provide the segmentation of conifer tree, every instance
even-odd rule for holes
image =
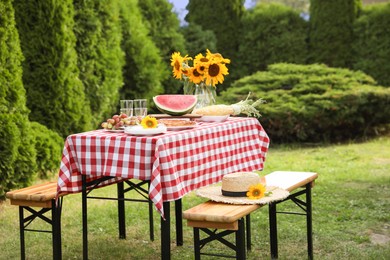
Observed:
[[[27,92],[27,106],[31,111],[29,120],[38,122],[57,132],[64,137],[70,134],[90,129],[91,116],[88,102],[85,97],[83,85],[79,78],[79,72],[77,66],[77,57],[75,49],[76,39],[73,32],[74,22],[74,9],[72,0],[55,1],[45,0],[36,1],[14,0],[15,17],[23,54],[25,58],[23,64],[23,82]]]
[[[236,62],[239,58],[238,47],[239,49],[239,40],[237,36],[241,28],[241,19],[244,12],[244,0],[215,0],[211,1],[207,0],[189,0],[187,7],[188,13],[185,18],[186,22],[193,23],[200,25],[205,30],[209,30],[213,31],[217,39],[217,50],[210,50],[213,52],[219,52],[225,57],[231,59],[231,64],[229,64],[229,71],[236,69]],[[225,78],[225,82],[218,88],[225,88],[234,80],[230,75]]]
[[[0,3],[0,127],[0,199],[4,199],[5,192],[16,187],[28,184],[31,180],[36,167],[36,154],[33,143],[33,139],[28,118],[29,111],[26,106],[26,96],[22,81],[22,68],[21,63],[23,59],[17,30],[15,26],[14,11],[12,4],[12,0],[2,0]]]
[[[333,67],[351,67],[352,57],[353,28],[353,24],[358,14],[360,4],[361,0],[329,0],[325,1],[319,0],[311,0],[310,11],[309,53],[309,63],[323,63]]]
[[[149,34],[149,30],[144,24],[141,12],[138,5],[138,0],[127,0],[125,1],[120,1],[120,16],[122,35],[122,49],[125,53],[125,65],[123,69],[124,84],[120,94],[123,99],[133,99],[142,97],[150,100],[153,96],[164,93],[161,83],[168,72],[158,49]]]
[[[122,69],[124,64],[124,54],[121,48],[121,38],[118,0],[74,0],[75,16],[75,25],[74,30],[77,40],[76,50],[78,55],[78,67],[80,71],[80,78],[84,85],[86,96],[90,104],[92,115],[91,119],[96,128],[101,121],[115,113],[119,103],[119,92],[123,85]]]
[[[154,42],[160,51],[160,55],[163,59],[165,66],[162,72],[166,73],[164,76],[164,81],[162,82],[165,94],[171,94],[178,93],[183,85],[180,82],[172,77],[172,68],[170,65],[170,61],[172,53],[178,51],[185,55],[186,50],[185,49],[184,37],[180,34],[180,26],[178,18],[172,11],[172,4],[165,0],[142,0],[138,3],[142,13],[144,22],[148,28]]]

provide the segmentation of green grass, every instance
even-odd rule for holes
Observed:
[[[390,259],[390,137],[382,137],[364,143],[318,146],[279,146],[271,145],[263,174],[277,170],[308,171],[318,172],[319,177],[313,190],[313,216],[314,258],[319,259]],[[89,259],[158,259],[160,255],[160,245],[159,216],[155,211],[155,242],[149,241],[147,216],[148,211],[145,203],[126,202],[127,240],[118,240],[116,203],[112,201],[89,200]],[[81,198],[78,193],[64,197],[62,225],[63,259],[82,259],[81,220]],[[292,215],[278,215],[279,245],[279,259],[307,259],[306,247],[305,217]],[[0,205],[0,259],[20,259],[17,206],[10,206],[8,201]],[[264,207],[252,214],[252,251],[248,253],[248,259],[269,259],[268,208]],[[28,232],[26,236],[27,259],[52,259],[51,238],[49,234]],[[172,259],[193,259],[193,240],[192,229],[188,228],[184,221],[184,246],[179,247],[175,246],[174,217],[172,223]],[[189,208],[205,200],[190,193],[183,198],[183,209]],[[95,194],[116,196],[115,185],[97,190]],[[290,209],[297,209],[293,203],[283,203],[277,208]],[[212,249],[221,252],[224,248],[215,242]],[[37,221],[36,226],[42,226]],[[209,256],[202,259],[211,259]]]

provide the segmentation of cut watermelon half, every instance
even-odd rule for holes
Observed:
[[[192,112],[192,111],[197,103],[197,97],[194,95],[171,95],[165,94],[167,95],[160,95],[153,97],[153,100],[156,106],[161,112],[169,115],[178,116],[187,114]]]

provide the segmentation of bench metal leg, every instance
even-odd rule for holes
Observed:
[[[307,186],[306,184],[306,207],[307,227],[307,233],[308,251],[308,255],[309,259],[313,259],[313,248],[312,229],[312,209],[311,190],[311,184],[310,182]]]
[[[200,233],[199,228],[193,228],[194,238],[194,248],[195,260],[200,260],[200,248],[201,250],[200,243]]]
[[[236,259],[240,259],[245,260],[246,258],[245,238],[245,223],[242,217],[239,221],[238,219],[238,226],[239,224],[238,230],[234,233],[236,233]]]
[[[277,216],[276,218],[277,213],[284,214],[306,215],[307,239],[307,244],[308,258],[313,260],[313,250],[312,227],[312,208],[311,189],[312,183],[305,184],[305,189],[292,194],[284,200],[269,204],[269,213],[270,235],[270,239],[271,259],[278,259],[278,251],[277,228]],[[288,212],[277,212],[276,205],[283,202],[288,200],[292,201],[306,213]],[[306,197],[306,201],[302,201],[296,197],[303,195],[304,193]]]
[[[270,243],[271,259],[277,259],[278,257],[278,250],[277,231],[277,223],[276,208],[276,204],[274,203],[270,203],[269,206],[269,215],[270,235]]]
[[[21,260],[24,260],[25,258],[25,243],[24,226],[24,210],[22,206],[19,206],[19,220],[20,238],[20,244],[21,256]]]
[[[247,249],[249,251],[251,251],[251,225],[250,214],[249,214],[245,217],[246,221],[245,220],[246,224],[246,233]]]
[[[62,200],[62,196],[58,201],[58,206],[55,200],[51,200],[51,208],[42,208],[38,211],[28,206],[19,206],[19,218],[20,240],[20,246],[21,258],[22,260],[26,259],[25,246],[25,231],[52,233],[52,252],[54,260],[62,260],[61,230],[61,222]],[[31,229],[27,228],[37,217],[51,225],[51,230],[43,230]],[[24,217],[24,210],[30,211],[31,215]],[[43,214],[51,210],[51,219]]]

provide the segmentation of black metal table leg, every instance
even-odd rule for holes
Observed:
[[[270,203],[269,206],[269,215],[270,235],[270,243],[271,255],[271,259],[277,259],[278,257],[278,250],[277,231],[277,224],[276,207],[276,203]]]
[[[175,201],[175,208],[176,226],[176,237],[177,243],[176,241],[177,246],[182,246],[183,244],[183,233],[182,214],[182,200],[180,199]]]
[[[123,182],[119,182],[118,184],[117,182],[117,187],[118,207],[118,223],[119,235],[119,239],[126,239],[126,233],[125,214],[125,210],[124,191],[124,184]]]
[[[171,259],[170,252],[170,203],[169,201],[167,202],[163,202],[163,205],[165,220],[161,217],[160,216],[161,222],[161,259],[164,260],[169,260]]]
[[[83,259],[86,260],[88,259],[88,244],[87,217],[87,189],[86,176],[84,175],[82,175],[82,216],[83,236]]]
[[[61,230],[61,221],[62,201],[62,196],[58,201],[58,205],[56,205],[56,202],[53,198],[52,203],[52,233],[53,253],[53,259],[60,260],[62,259],[62,251]]]

